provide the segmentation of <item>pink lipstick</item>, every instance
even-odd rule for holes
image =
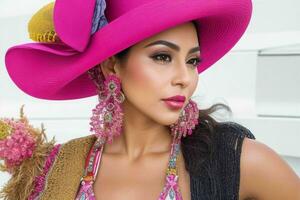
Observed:
[[[186,96],[177,95],[176,96],[168,97],[170,98],[163,99],[167,106],[171,108],[172,109],[181,109],[183,106],[186,98],[184,97]]]

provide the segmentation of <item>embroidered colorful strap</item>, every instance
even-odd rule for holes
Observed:
[[[29,196],[28,200],[34,200],[38,199],[44,189],[46,180],[46,177],[52,166],[59,152],[59,150],[61,146],[61,144],[56,144],[51,151],[47,157],[44,165],[42,173],[39,176],[35,177],[34,185],[34,189],[30,196]]]
[[[177,158],[179,154],[180,148],[180,139],[178,139],[174,138],[172,145],[171,154],[170,158],[169,163],[166,174],[166,183],[163,190],[160,195],[159,198],[159,200],[182,200],[182,198],[179,187],[178,183],[177,164],[176,165]]]
[[[85,169],[84,176],[82,177],[79,190],[75,199],[78,200],[95,200],[95,195],[93,189],[93,185],[98,168],[99,170],[99,166],[101,159],[102,154],[104,147],[104,145],[103,145],[105,141],[98,138],[90,150],[87,158],[85,164]]]

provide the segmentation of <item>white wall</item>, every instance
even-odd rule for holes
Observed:
[[[221,101],[229,104],[234,113],[233,119],[249,128],[257,138],[275,150],[291,165],[300,176],[300,150],[299,146],[300,136],[300,118],[258,117],[256,111],[256,69],[259,50],[300,43],[300,1],[296,0],[255,0],[253,17],[247,32],[236,46],[224,57],[212,67],[200,75],[199,84],[195,95],[199,104],[203,107]],[[97,101],[96,96],[79,100],[65,101],[49,101],[36,99],[25,94],[17,88],[9,78],[4,65],[4,54],[9,46],[25,42],[31,42],[27,35],[27,23],[32,13],[42,6],[51,1],[41,0],[0,0],[0,103],[0,117],[18,117],[20,105],[25,104],[25,112],[32,124],[39,126],[43,121],[49,138],[55,136],[59,143],[73,138],[89,134],[88,119],[94,106]],[[9,179],[8,174],[0,173],[0,186]]]

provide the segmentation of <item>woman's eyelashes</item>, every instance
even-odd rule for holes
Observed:
[[[195,57],[197,58],[190,59],[188,62],[188,64],[192,64],[194,68],[198,66],[200,64],[201,60],[199,57]],[[193,62],[190,62],[191,61]]]
[[[160,62],[164,64],[172,61],[172,59],[170,55],[169,54],[161,53],[160,54],[156,54],[150,57],[154,60]],[[195,67],[197,67],[201,61],[200,57],[196,57],[191,59],[188,61],[188,64],[192,64]]]
[[[153,60],[165,63],[170,62],[172,61],[170,60],[172,60],[170,55],[166,54],[162,54],[162,53],[160,54],[156,54],[150,57],[153,59]]]

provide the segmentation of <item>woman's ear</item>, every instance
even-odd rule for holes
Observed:
[[[114,56],[112,56],[108,58],[101,63],[100,64],[101,72],[102,70],[103,74],[105,77],[105,79],[108,74],[114,74],[119,77],[119,73],[118,69],[116,65],[119,65],[119,63],[116,57]]]

